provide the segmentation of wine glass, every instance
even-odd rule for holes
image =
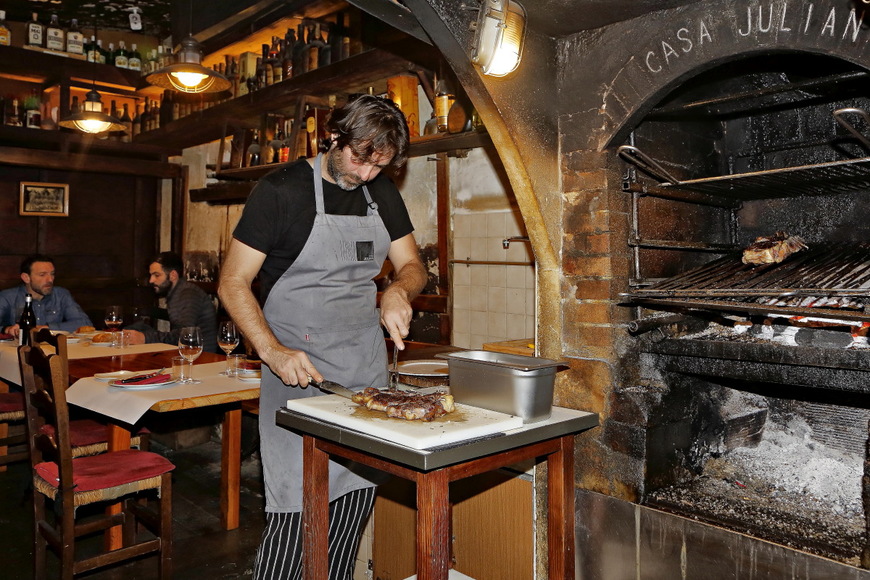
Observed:
[[[115,305],[106,308],[104,320],[106,327],[113,332],[119,329],[123,322],[123,311],[121,306]]]
[[[224,351],[227,356],[227,365],[225,370],[219,374],[229,376],[233,376],[234,373],[232,368],[230,368],[230,353],[239,345],[240,337],[236,325],[231,321],[224,321],[220,323],[217,342],[219,347]]]
[[[181,328],[178,345],[180,355],[186,359],[191,365],[199,357],[203,350],[203,340],[200,328],[197,326],[190,326]],[[188,384],[199,383],[200,381],[191,378],[180,381]]]

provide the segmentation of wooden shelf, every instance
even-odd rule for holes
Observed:
[[[97,64],[55,53],[55,54],[9,46],[0,46],[0,62],[2,62],[2,76],[42,84],[42,88],[74,79],[90,82],[96,82],[99,90],[100,86],[132,91],[140,86],[142,79],[138,72],[122,69],[108,65]]]
[[[280,82],[240,97],[213,106],[173,122],[167,126],[138,135],[135,139],[135,143],[156,144],[180,148],[190,147],[219,139],[224,136],[226,119],[255,119],[264,113],[282,110],[295,105],[295,100],[302,96],[325,97],[335,94],[343,94],[350,88],[364,86],[403,73],[414,73],[417,67],[411,62],[384,51],[373,49],[330,65]]]
[[[221,181],[203,188],[189,190],[191,201],[208,202],[214,204],[231,204],[244,203],[258,179],[270,172],[284,167],[294,162],[287,162],[240,168],[222,170],[219,175]],[[416,157],[483,146],[490,142],[489,134],[483,132],[472,131],[458,134],[441,134],[416,138],[411,142],[410,157]]]

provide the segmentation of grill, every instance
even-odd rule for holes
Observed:
[[[635,302],[662,306],[758,313],[769,314],[773,308],[777,313],[798,316],[827,317],[851,321],[870,322],[870,243],[855,244],[822,244],[810,250],[792,255],[781,263],[753,267],[742,263],[740,254],[727,256],[645,288],[635,290],[627,295]]]

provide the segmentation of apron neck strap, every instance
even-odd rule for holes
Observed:
[[[323,153],[318,153],[314,160],[313,173],[313,178],[315,195],[316,209],[317,214],[325,214],[324,194],[322,172],[322,163]],[[377,215],[378,204],[373,201],[368,189],[365,183],[362,187],[367,205],[367,215]]]

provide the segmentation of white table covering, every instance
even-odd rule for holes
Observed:
[[[155,404],[163,400],[188,398],[221,394],[259,387],[259,381],[243,381],[218,374],[227,367],[224,361],[193,366],[193,378],[201,380],[200,384],[180,384],[176,383],[150,389],[127,389],[110,387],[107,382],[92,378],[80,379],[69,388],[66,393],[68,403],[82,407],[133,425]]]
[[[110,346],[93,346],[90,341],[76,342],[68,345],[68,354],[70,360],[100,357],[118,356],[122,355],[177,350],[177,346],[163,343],[154,343],[129,346],[122,348],[114,348]],[[17,354],[17,341],[5,341],[0,343],[0,378],[21,385],[21,379]]]

